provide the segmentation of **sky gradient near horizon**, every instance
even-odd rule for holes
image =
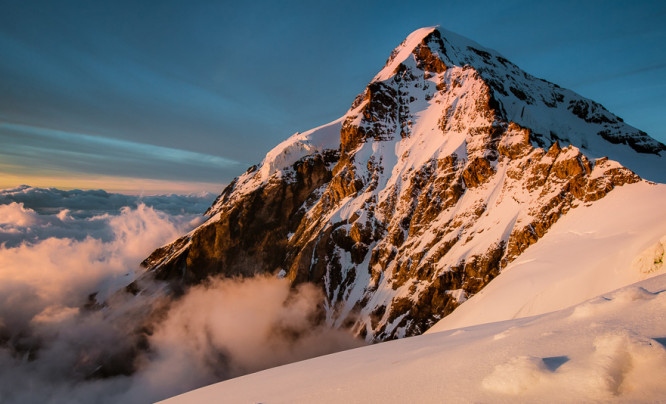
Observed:
[[[544,3],[528,1],[412,1],[266,2],[189,1],[137,2],[122,0],[113,2],[0,0],[0,189],[21,184],[70,188],[100,188],[124,193],[218,192],[235,176],[262,159],[265,153],[294,132],[307,130],[340,117],[381,67],[390,53],[410,32],[424,26],[440,25],[498,51],[526,71],[599,102],[630,124],[666,143],[666,24],[666,3],[658,1],[566,1]]]

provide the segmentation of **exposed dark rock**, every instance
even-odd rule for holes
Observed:
[[[187,284],[199,283],[212,275],[224,274],[226,276],[252,276],[258,273],[272,272],[283,266],[287,253],[287,234],[296,228],[302,215],[299,208],[310,196],[313,191],[331,179],[332,175],[326,156],[316,155],[294,163],[295,179],[288,181],[273,181],[245,196],[241,202],[225,206],[218,220],[212,223],[207,223],[199,228],[189,237],[180,238],[176,243],[157,250],[142,264],[146,267],[155,270],[156,279],[180,279]],[[169,254],[182,248],[189,241],[189,245],[181,253],[174,257]],[[163,262],[157,258],[165,255],[173,258]]]
[[[645,132],[639,131],[637,133],[629,135],[615,133],[607,129],[605,129],[598,132],[598,135],[609,142],[615,144],[624,144],[628,145],[633,149],[640,153],[658,154],[659,156],[662,151],[666,151],[666,145],[656,142],[648,136]]]

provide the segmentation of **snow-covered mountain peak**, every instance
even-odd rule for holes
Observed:
[[[462,66],[469,60],[464,55],[470,51],[484,57],[493,57],[507,61],[496,51],[485,47],[465,37],[437,26],[421,28],[413,32],[397,47],[393,50],[383,69],[376,75],[372,81],[385,81],[393,76],[401,63],[410,63],[408,59],[413,59],[419,64],[425,62],[434,55],[448,67],[455,65]],[[422,51],[427,48],[427,52]]]
[[[494,51],[445,30],[432,27],[416,30],[394,51],[383,69],[354,100],[346,114],[329,124],[292,136],[268,152],[262,163],[234,180],[209,209],[210,220],[178,241],[155,252],[143,263],[159,278],[194,284],[212,275],[251,276],[257,273],[280,273],[295,284],[308,281],[320,285],[326,297],[324,308],[326,321],[333,327],[347,327],[368,340],[382,340],[420,333],[486,285],[530,246],[536,244],[563,215],[580,206],[594,203],[620,186],[642,181],[631,169],[647,179],[666,182],[665,146],[628,125],[596,103],[526,73]]]
[[[383,69],[374,77],[372,81],[383,81],[388,79],[394,75],[396,70],[400,64],[413,55],[416,47],[423,42],[429,36],[439,28],[437,26],[421,28],[413,32],[397,47],[393,50]]]
[[[561,145],[573,144],[590,160],[605,157],[618,161],[648,180],[666,183],[666,159],[659,154],[666,154],[666,146],[627,124],[600,105],[573,92],[527,74],[497,52],[460,35],[438,27],[425,27],[412,32],[391,54],[386,64],[357,98],[344,116],[330,123],[290,137],[268,152],[261,164],[239,178],[234,184],[237,191],[249,192],[274,177],[283,177],[296,161],[326,150],[337,151],[348,157],[365,142],[404,139],[397,146],[403,155],[413,147],[460,153],[459,157],[473,158],[473,151],[483,154],[486,146],[482,136],[472,136],[511,121],[528,131],[532,146],[546,148],[558,140]],[[430,157],[418,152],[422,160]],[[424,162],[411,159],[416,166]]]
[[[350,112],[355,111],[374,95],[384,107],[395,107],[398,111],[411,110],[418,114],[425,105],[414,106],[414,100],[437,102],[437,97],[450,92],[470,79],[482,81],[485,88],[475,92],[466,91],[464,96],[474,98],[479,102],[487,102],[496,119],[506,122],[514,122],[531,131],[530,139],[535,147],[548,147],[555,141],[576,146],[590,159],[605,157],[619,161],[648,180],[666,183],[666,161],[661,155],[666,153],[666,146],[627,124],[597,103],[556,85],[529,75],[495,51],[484,47],[469,39],[437,27],[429,27],[416,30],[399,46],[393,51],[385,67],[378,73],[365,91],[357,97]],[[467,73],[466,77],[460,74],[461,70]],[[361,119],[356,117],[355,124]]]

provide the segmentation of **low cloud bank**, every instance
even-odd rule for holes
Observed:
[[[69,239],[81,241],[89,237],[109,242],[117,238],[112,221],[130,208],[142,213],[160,216],[161,223],[166,220],[178,228],[193,227],[203,222],[204,218],[202,214],[214,200],[213,194],[191,195],[163,195],[143,197],[110,193],[100,190],[85,191],[77,190],[65,191],[53,188],[33,188],[25,185],[16,188],[0,190],[0,243],[8,247],[13,247],[25,242],[34,243],[51,238]],[[135,228],[126,229],[137,237],[142,230],[135,224]],[[165,236],[174,237],[183,233],[174,234],[172,229],[166,229]],[[149,249],[154,247],[147,241],[139,244]],[[147,223],[155,223],[155,218],[147,218]],[[162,238],[161,244],[172,239]],[[155,233],[141,236],[155,237]],[[155,229],[145,229],[154,233]]]
[[[277,365],[357,346],[361,344],[344,331],[330,329],[322,323],[319,308],[323,298],[318,288],[307,284],[294,289],[284,280],[268,277],[239,280],[211,280],[206,284],[191,288],[178,300],[167,298],[160,292],[165,286],[154,281],[143,285],[149,291],[135,296],[121,291],[142,272],[138,265],[152,250],[180,236],[199,222],[199,213],[169,214],[143,204],[121,208],[115,213],[70,215],[68,208],[55,209],[49,214],[28,207],[27,201],[0,204],[0,336],[0,401],[10,403],[39,402],[65,403],[150,402],[214,382]],[[108,304],[101,308],[96,303],[104,301]]]
[[[209,207],[216,196],[209,193],[186,195],[165,195],[139,196],[114,193],[109,193],[103,190],[62,190],[54,188],[37,188],[24,185],[14,188],[0,190],[0,205],[6,205],[13,202],[22,203],[26,207],[32,209],[41,214],[55,214],[66,209],[72,217],[85,218],[105,214],[117,214],[122,207],[137,207],[140,203],[172,215],[193,214],[201,214]]]

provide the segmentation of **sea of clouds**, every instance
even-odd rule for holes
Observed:
[[[163,293],[166,286],[146,276],[139,264],[156,248],[178,238],[204,221],[202,214],[213,200],[213,195],[173,195],[141,197],[107,193],[103,191],[67,191],[22,187],[0,191],[0,403],[73,403],[152,402],[211,383],[274,366],[357,346],[359,342],[343,331],[330,329],[321,323],[318,309],[323,299],[319,288],[307,283],[293,289],[287,280],[264,276],[250,279],[211,279],[206,283],[189,289],[177,299]],[[143,292],[136,295],[124,292],[126,286],[135,281],[139,282]]]

